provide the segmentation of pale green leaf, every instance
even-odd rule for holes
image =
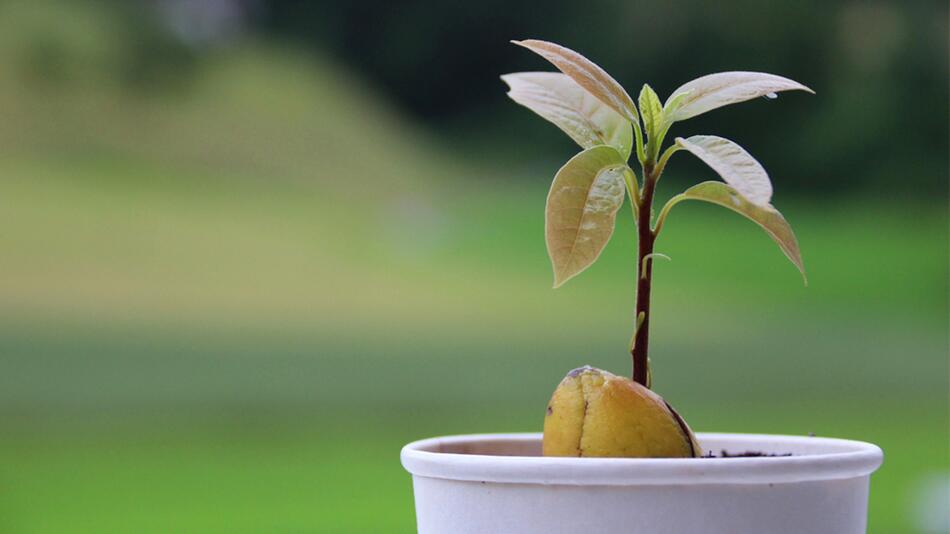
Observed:
[[[669,117],[671,121],[681,121],[717,108],[788,90],[801,90],[814,93],[811,89],[791,79],[766,73],[734,71],[711,74],[695,79],[677,88],[667,102],[667,107],[672,107],[674,99],[679,99]],[[689,93],[681,97],[680,93]]]
[[[699,135],[686,138],[677,138],[676,143],[699,158],[716,171],[725,182],[729,184],[750,202],[762,206],[768,205],[772,195],[772,185],[764,167],[739,145],[725,138],[714,136]]]
[[[558,72],[522,72],[500,76],[510,87],[508,94],[514,101],[526,107],[556,125],[583,148],[589,148],[600,145],[614,146],[626,159],[630,155],[633,145],[633,135],[630,123],[615,111],[596,98],[566,75]]]
[[[687,91],[675,93],[669,97],[663,106],[664,114],[668,121],[670,118],[679,107],[683,105],[686,97],[691,92]]]
[[[690,188],[680,195],[671,199],[670,206],[682,200],[699,200],[717,204],[732,210],[744,216],[757,224],[775,241],[786,256],[799,270],[804,278],[805,271],[796,237],[790,226],[780,212],[770,205],[761,206],[751,203],[729,185],[714,181],[700,183]],[[663,209],[668,212],[668,207]]]
[[[659,139],[663,139],[674,122],[675,111],[681,106],[689,92],[674,93],[665,103],[662,110],[663,118],[662,124],[659,130]]]
[[[600,67],[580,54],[574,51],[551,42],[530,39],[521,41],[511,41],[517,45],[522,46],[539,54],[597,98],[612,108],[631,122],[638,122],[638,117],[635,105],[629,95],[622,86]]]
[[[625,185],[624,181],[625,161],[614,148],[607,146],[598,146],[586,150],[573,157],[556,173],[546,202],[545,235],[548,252],[554,271],[554,287],[559,286],[594,263],[609,240],[614,230],[616,214],[623,202]]]
[[[639,96],[639,110],[644,123],[644,127],[648,136],[648,142],[653,148],[654,152],[654,156],[660,142],[659,134],[663,129],[663,111],[662,106],[656,93],[648,84],[644,84]]]

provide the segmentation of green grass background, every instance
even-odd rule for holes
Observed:
[[[61,92],[44,93],[15,82],[0,82],[6,116],[0,139],[0,531],[13,533],[112,532],[412,532],[414,525],[410,479],[398,463],[399,448],[410,440],[439,434],[539,430],[546,400],[565,371],[586,363],[627,375],[633,296],[634,232],[626,210],[600,263],[555,292],[543,243],[543,203],[553,167],[541,164],[507,167],[488,153],[455,154],[390,110],[383,99],[331,62],[305,62],[286,52],[248,46],[211,59],[193,85],[179,93],[135,97],[83,77]],[[948,473],[947,218],[944,199],[892,202],[885,191],[844,198],[784,198],[778,168],[776,201],[798,233],[809,275],[807,288],[774,244],[756,226],[714,206],[684,204],[674,210],[657,247],[673,261],[657,264],[652,342],[655,387],[699,431],[766,432],[844,437],[873,441],[885,449],[885,466],[872,478],[870,532],[915,532],[915,500],[925,480]],[[702,178],[676,174],[677,158],[660,189],[665,196]]]

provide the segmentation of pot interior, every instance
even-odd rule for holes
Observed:
[[[783,436],[699,433],[697,435],[704,452],[715,457],[742,455],[746,453],[760,453],[765,456],[773,456],[782,457],[855,452],[862,449],[855,441],[799,436]],[[428,440],[420,445],[417,450],[439,453],[470,455],[542,457],[542,443],[540,434],[502,434],[491,435],[453,436]]]
[[[473,435],[473,439],[453,440],[455,439],[438,440],[420,449],[430,452],[456,454],[498,456],[542,456],[542,444],[541,439],[528,439],[500,436],[495,439],[478,439]]]

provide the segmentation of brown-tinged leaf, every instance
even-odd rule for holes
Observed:
[[[522,72],[500,76],[510,87],[508,94],[513,100],[531,110],[556,125],[583,148],[590,148],[600,145],[614,146],[626,159],[630,155],[633,145],[633,137],[631,124],[614,110],[596,98],[566,75],[558,72]]]
[[[752,203],[762,206],[768,206],[773,191],[769,176],[761,164],[739,145],[723,137],[704,135],[699,135],[686,138],[676,138],[676,143],[699,158],[719,174],[725,182],[731,186]]]
[[[522,46],[539,54],[597,98],[612,108],[631,122],[638,122],[638,117],[636,108],[632,99],[621,85],[600,67],[575,51],[547,41],[530,39],[521,41],[511,41],[517,45]]]
[[[624,159],[614,148],[607,146],[598,146],[586,150],[573,157],[556,174],[547,199],[545,233],[547,246],[554,272],[554,288],[559,286],[591,265],[599,256],[613,233],[617,211],[623,203],[625,187],[623,172],[626,167]]]
[[[707,181],[689,188],[685,192],[670,201],[676,203],[682,200],[700,200],[720,205],[739,213],[757,224],[775,241],[786,256],[799,270],[805,279],[805,271],[798,243],[794,233],[790,226],[780,212],[771,205],[760,206],[750,202],[729,185],[715,181]]]
[[[671,121],[681,121],[720,107],[788,90],[801,90],[814,93],[810,88],[791,79],[771,74],[755,72],[733,71],[707,75],[688,82],[674,90],[666,106]]]

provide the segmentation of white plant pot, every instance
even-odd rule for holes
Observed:
[[[739,453],[750,451],[793,456],[679,459],[541,457],[541,434],[498,434],[453,436],[421,440],[405,446],[400,454],[403,466],[412,474],[418,532],[425,534],[522,533],[763,534],[861,534],[865,533],[870,474],[882,463],[882,449],[867,443],[838,439],[768,435],[697,433],[704,451]]]

